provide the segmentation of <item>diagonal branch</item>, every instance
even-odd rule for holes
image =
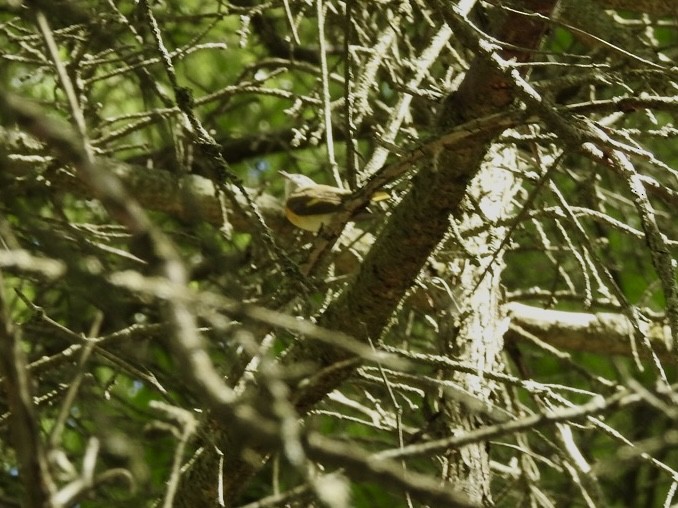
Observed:
[[[4,375],[3,384],[11,412],[12,443],[19,461],[19,472],[25,489],[24,506],[31,508],[47,508],[53,506],[52,498],[55,488],[48,467],[45,446],[40,437],[40,429],[31,394],[31,385],[26,360],[16,331],[10,320],[9,310],[3,293],[4,281],[0,271],[0,372]]]

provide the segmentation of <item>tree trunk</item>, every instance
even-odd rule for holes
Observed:
[[[463,396],[451,398],[443,395],[441,409],[445,415],[447,435],[458,435],[487,424],[487,418],[478,408],[489,406],[496,384],[483,376],[483,372],[501,370],[500,354],[503,348],[503,337],[508,324],[501,310],[501,273],[504,267],[503,252],[497,252],[507,232],[505,227],[495,226],[496,222],[507,214],[517,187],[513,174],[508,168],[515,167],[513,150],[506,148],[495,154],[471,184],[468,204],[460,222],[466,227],[476,224],[489,225],[479,234],[463,240],[466,255],[460,263],[457,287],[462,289],[455,294],[454,311],[448,317],[455,322],[441,338],[447,355],[476,367],[476,373],[446,372],[445,376],[465,392]],[[487,443],[481,442],[458,449],[449,449],[445,455],[445,479],[467,494],[472,501],[484,506],[491,505],[489,454]]]

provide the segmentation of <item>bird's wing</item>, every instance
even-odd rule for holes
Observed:
[[[352,192],[334,187],[322,185],[318,185],[311,188],[299,189],[291,194],[286,201],[286,206],[294,213],[299,216],[310,215],[317,215],[333,213],[340,209],[342,203]]]

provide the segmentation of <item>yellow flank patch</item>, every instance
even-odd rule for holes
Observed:
[[[327,214],[307,215],[300,215],[296,214],[288,208],[285,209],[285,214],[287,218],[292,224],[301,229],[315,233],[319,231],[321,227],[329,225],[333,217],[332,213]]]
[[[384,191],[376,191],[370,198],[371,203],[372,202],[377,202],[389,199],[391,198],[391,196],[388,192]]]

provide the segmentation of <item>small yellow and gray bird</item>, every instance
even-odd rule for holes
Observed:
[[[285,193],[285,214],[289,221],[298,228],[317,233],[321,228],[330,224],[335,214],[341,210],[344,204],[352,195],[352,191],[329,185],[319,184],[303,174],[291,174],[280,170],[281,175],[286,178]],[[370,199],[372,203],[390,198],[390,193],[381,190],[375,192]],[[365,208],[356,212],[364,216]],[[359,218],[354,215],[353,219]]]

